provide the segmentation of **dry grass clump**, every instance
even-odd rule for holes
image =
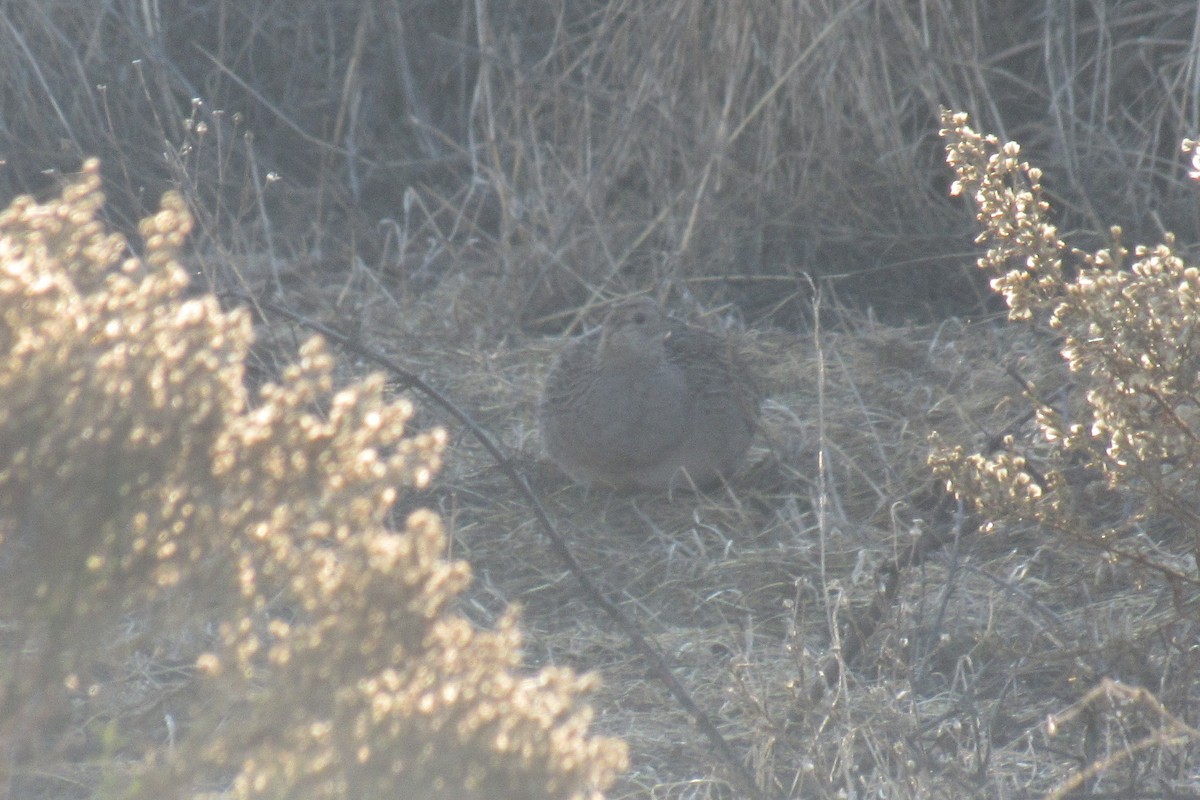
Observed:
[[[228,2],[116,6],[100,0],[47,0],[14,8],[0,28],[0,92],[11,113],[0,127],[0,197],[45,187],[47,171],[70,169],[86,153],[102,155],[114,203],[107,212],[129,228],[164,187],[181,188],[197,218],[206,279],[258,287],[296,279],[421,295],[449,284],[448,296],[492,336],[523,326],[559,330],[557,312],[610,293],[666,282],[707,305],[730,302],[791,328],[808,313],[804,271],[896,318],[920,319],[987,300],[960,262],[968,220],[943,202],[938,143],[932,133],[940,102],[962,107],[1042,154],[1068,228],[1105,229],[1114,215],[1139,235],[1167,226],[1189,235],[1196,224],[1196,198],[1169,150],[1196,127],[1200,46],[1189,6],[1176,3],[1064,4],[1049,10],[1025,3],[876,0],[772,5],[736,0],[709,8],[687,0],[560,3],[537,0],[490,4],[426,0]]]
[[[129,797],[187,796],[210,789],[235,797],[425,797],[598,798],[625,764],[623,743],[588,736],[590,711],[575,702],[595,681],[563,668],[523,674],[515,618],[507,614],[492,631],[479,631],[449,608],[470,578],[465,563],[445,561],[441,522],[430,512],[413,512],[398,532],[386,525],[401,487],[425,487],[440,464],[444,433],[408,434],[412,403],[386,401],[379,375],[333,393],[332,361],[318,339],[301,346],[300,360],[249,405],[241,378],[251,332],[245,312],[224,313],[211,296],[184,299],[187,278],[174,255],[192,223],[178,196],[167,195],[161,211],[141,223],[146,257],[132,257],[123,238],[107,233],[95,217],[102,202],[98,163],[90,161],[81,178],[46,205],[22,198],[0,216],[0,383],[7,399],[0,416],[0,552],[3,556],[4,645],[0,668],[0,743],[5,753],[1,784],[12,797],[62,796],[71,763],[93,759],[103,767],[79,782]],[[113,718],[98,727],[83,688],[96,673],[118,668],[106,644],[128,626],[140,627],[139,646],[190,652],[203,679],[190,678],[190,703],[168,704],[166,739]],[[184,612],[185,631],[170,632]]]
[[[996,301],[962,258],[974,219],[945,202],[938,106],[962,107],[1046,165],[1042,184],[1077,246],[1120,219],[1130,240],[1153,240],[1164,227],[1197,241],[1200,200],[1174,148],[1196,132],[1199,48],[1193,7],[1186,3],[844,2],[460,2],[419,0],[143,3],[49,0],[15,5],[0,23],[0,100],[0,196],[43,189],[85,153],[104,154],[107,220],[128,231],[164,186],[178,188],[197,224],[187,262],[207,287],[267,297],[387,351],[470,410],[527,473],[592,578],[645,629],[766,791],[783,796],[1034,797],[1084,776],[1096,793],[1195,792],[1195,753],[1186,730],[1162,746],[1198,687],[1190,587],[1190,328],[1164,287],[1188,278],[1186,250],[1108,255],[1147,274],[1094,271],[1098,292],[1074,304],[1125,304],[1131,325],[1092,336],[1068,308],[1058,333],[977,315]],[[480,447],[449,429],[446,467],[426,490],[408,473],[437,455],[414,444],[394,474],[406,435],[343,468],[361,429],[392,436],[398,418],[370,415],[380,389],[353,359],[339,359],[338,380],[358,387],[335,401],[321,353],[280,320],[257,317],[256,343],[244,361],[247,386],[275,382],[263,407],[305,416],[303,432],[263,417],[228,435],[224,479],[262,473],[260,492],[289,499],[281,473],[304,490],[279,517],[296,535],[281,538],[251,510],[222,512],[259,534],[191,560],[167,538],[106,561],[115,583],[178,579],[153,604],[82,602],[126,624],[58,623],[73,636],[116,631],[104,652],[50,670],[76,679],[21,712],[45,736],[15,750],[22,781],[35,769],[83,788],[126,785],[134,766],[220,720],[246,719],[254,731],[309,707],[352,724],[304,729],[287,742],[247,743],[240,732],[196,762],[210,789],[228,788],[236,770],[210,771],[233,752],[249,759],[242,781],[280,780],[302,794],[337,768],[297,753],[359,755],[357,734],[376,738],[357,777],[370,783],[393,755],[379,730],[404,738],[411,701],[379,665],[390,645],[371,610],[395,605],[358,580],[365,573],[392,581],[439,549],[425,516],[413,519],[411,560],[396,566],[374,482],[402,477],[394,519],[424,504],[443,512],[450,554],[469,557],[478,578],[447,603],[491,632],[471,639],[508,655],[510,602],[521,600],[527,664],[603,671],[595,727],[630,740],[633,768],[614,783],[618,797],[729,798],[731,776],[653,675],[546,548],[524,502]],[[562,343],[530,335],[576,333],[618,298],[650,290],[681,316],[735,333],[766,375],[763,433],[731,488],[700,497],[583,493],[542,459],[532,411],[545,366]],[[1001,286],[1044,323],[1090,265],[1047,228],[1006,217],[1019,233],[1002,256],[1038,253],[1037,273],[1001,269]],[[944,499],[926,464],[931,430],[966,453],[957,480],[990,470],[993,535],[973,538],[968,511]],[[314,506],[335,496],[321,469],[357,476],[345,526],[313,523]],[[33,633],[18,619],[9,653],[44,654],[69,638]],[[362,679],[335,697],[311,687],[334,663]],[[0,558],[18,564],[22,528],[6,517]],[[968,305],[973,321],[892,324]],[[222,318],[204,312],[197,324],[220,347],[241,348],[241,338],[209,335]],[[403,427],[425,430],[447,421],[425,403]],[[444,647],[416,672],[441,675],[458,668]],[[272,674],[289,675],[283,712],[269,705]],[[364,657],[323,649],[344,634],[368,647]],[[440,595],[420,579],[402,587],[418,606]],[[1077,373],[1055,352],[1068,332],[1078,346]],[[12,590],[36,594],[36,571],[17,570]],[[422,695],[432,721],[455,717],[454,708]],[[325,461],[305,437],[347,444]],[[167,497],[178,509],[218,505],[186,494]],[[59,413],[32,395],[21,414]],[[241,559],[245,584],[229,579],[228,559]],[[217,434],[196,427],[196,453]],[[124,478],[115,461],[96,481]],[[211,681],[192,674],[202,652]],[[1180,367],[1174,382],[1154,364]]]
[[[733,486],[703,495],[584,491],[542,457],[533,421],[539,382],[562,340],[515,341],[478,349],[396,347],[410,338],[411,315],[398,307],[370,335],[461,402],[515,451],[579,562],[665,653],[677,677],[717,723],[769,797],[836,797],[849,790],[916,798],[980,781],[971,762],[993,748],[986,780],[1029,789],[1021,752],[1035,746],[1044,715],[1063,706],[1041,693],[1037,674],[1019,673],[1031,711],[1010,724],[1005,682],[996,679],[1046,643],[1030,634],[1041,621],[1020,599],[995,588],[1022,558],[1017,536],[988,540],[958,556],[930,560],[917,576],[906,575],[902,594],[858,653],[841,664],[846,683],[824,693],[823,669],[875,598],[877,568],[906,550],[922,531],[947,529],[953,522],[932,503],[926,439],[934,427],[963,439],[1010,424],[1020,389],[996,365],[1010,355],[1043,356],[1036,339],[995,324],[894,329],[838,308],[842,330],[801,338],[780,329],[732,334],[760,368],[767,393],[762,432]],[[632,770],[617,782],[617,796],[715,798],[745,795],[733,776],[651,672],[550,552],[523,504],[484,455],[464,437],[452,437],[450,465],[439,484],[439,499],[453,523],[453,547],[479,568],[482,578],[466,592],[471,616],[490,621],[509,599],[520,598],[533,659],[601,670],[605,680],[597,695],[600,730],[619,733],[631,744]],[[1069,768],[1051,753],[1035,765],[1036,786],[1049,786]],[[957,561],[968,557],[984,567],[968,573]],[[943,594],[955,598],[948,612],[941,611]],[[1001,718],[993,735],[985,720]],[[1034,641],[1023,653],[1010,645]]]
[[[1044,795],[1081,781],[1096,792],[1128,793],[1148,782],[1185,793],[1194,785],[1195,753],[1185,729],[1199,665],[1189,647],[1186,540],[1165,529],[1122,546],[1158,547],[1159,564],[1114,560],[1089,541],[1051,535],[1033,519],[999,521],[990,537],[973,536],[975,517],[942,497],[927,465],[929,434],[993,454],[1009,438],[1028,459],[1050,457],[1050,448],[1032,430],[1024,382],[1067,409],[1071,371],[1047,331],[994,319],[895,328],[829,303],[813,316],[838,326],[806,336],[767,327],[738,333],[735,316],[722,309],[701,324],[727,324],[765,378],[763,434],[733,486],[701,496],[589,492],[572,485],[541,456],[532,416],[539,383],[562,340],[474,340],[471,318],[441,317],[440,341],[421,336],[427,311],[419,302],[376,298],[367,336],[455,397],[515,452],[583,567],[662,647],[677,677],[718,725],[769,797],[841,797],[853,792],[901,797],[1019,798]],[[742,791],[681,710],[549,551],[522,503],[488,459],[464,437],[454,437],[453,462],[437,495],[453,524],[453,545],[487,576],[465,593],[470,614],[490,621],[511,598],[521,598],[533,659],[603,670],[599,725],[630,741],[633,767],[616,788],[629,797],[724,798]],[[881,576],[928,534],[940,543],[902,573],[897,591],[872,618]],[[1125,508],[1093,479],[1085,511],[1114,525]],[[669,304],[681,315],[693,309],[686,296],[669,295]],[[1156,579],[1164,562],[1185,578]],[[852,655],[846,644],[866,628]],[[826,685],[831,663],[841,677]],[[578,314],[593,323],[599,308]]]

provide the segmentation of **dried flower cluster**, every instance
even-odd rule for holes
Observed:
[[[1108,490],[1124,492],[1127,513],[1117,526],[1094,529],[1093,538],[1108,541],[1153,513],[1167,513],[1186,530],[1199,531],[1195,502],[1200,482],[1200,271],[1174,253],[1172,236],[1154,247],[1137,247],[1129,264],[1129,251],[1120,244],[1121,229],[1112,228],[1113,246],[1091,254],[1069,249],[1046,218],[1049,208],[1041,193],[1040,171],[1019,159],[1019,146],[973,132],[965,114],[944,111],[942,121],[949,162],[958,176],[952,190],[973,198],[983,230],[978,240],[987,247],[978,265],[994,274],[992,286],[1006,297],[1012,319],[1042,319],[1061,337],[1062,352],[1076,385],[1072,401],[1052,407],[1034,402],[1044,457],[1038,472],[1029,471],[1024,459],[1005,452],[995,457],[965,456],[961,448],[937,448],[931,462],[959,495],[969,497],[993,519],[1027,519],[1061,529],[1091,525],[1061,468],[1068,463],[1103,478]],[[1068,252],[1078,262],[1070,278],[1063,267],[1063,255]]]
[[[172,260],[172,250],[187,233],[191,222],[178,196],[168,195],[158,216],[147,222],[147,260],[133,259],[122,237],[107,233],[95,217],[103,202],[97,163],[87,163],[79,180],[66,188],[60,199],[43,205],[23,196],[0,214],[0,462],[0,518],[5,556],[5,622],[15,634],[3,657],[0,708],[15,709],[38,688],[59,684],[74,671],[109,623],[156,589],[177,583],[185,564],[207,548],[217,512],[210,483],[194,479],[204,470],[215,433],[242,403],[242,362],[251,330],[243,314],[222,314],[214,298],[179,300],[187,276]],[[19,712],[0,720],[0,732],[20,726]]]
[[[976,243],[987,245],[985,253],[977,262],[980,268],[994,274],[991,287],[1005,297],[1012,319],[1026,319],[1056,300],[1063,282],[1061,253],[1065,248],[1056,228],[1045,219],[1050,207],[1043,197],[1040,170],[1019,159],[1020,145],[1015,142],[1000,143],[994,135],[983,136],[967,127],[967,114],[943,111],[941,136],[947,141],[947,161],[957,174],[950,191],[953,196],[966,195],[974,201],[982,228]]]
[[[0,465],[0,566],[3,572],[5,647],[0,650],[0,743],[7,751],[34,726],[38,694],[62,691],[118,620],[154,597],[186,592],[217,631],[210,651],[199,659],[199,704],[172,750],[149,754],[134,795],[181,796],[223,784],[232,797],[598,798],[626,763],[622,742],[587,736],[590,711],[575,702],[592,681],[560,668],[522,676],[516,622],[510,614],[494,631],[480,632],[447,608],[470,577],[465,563],[446,561],[440,520],[426,511],[411,515],[400,532],[388,528],[389,513],[401,487],[426,485],[438,467],[445,433],[406,434],[412,404],[386,401],[379,375],[334,393],[330,357],[319,339],[302,346],[300,361],[251,406],[242,387],[243,363],[252,334],[246,314],[223,312],[212,297],[183,299],[186,277],[174,257],[192,225],[181,198],[167,194],[159,213],[141,223],[146,257],[134,258],[123,238],[105,232],[96,215],[103,202],[97,163],[88,162],[78,180],[47,205],[22,197],[0,216]]]

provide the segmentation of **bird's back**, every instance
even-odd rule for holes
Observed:
[[[751,382],[725,340],[703,330],[668,320],[649,301],[635,301],[612,312],[604,330],[580,338],[565,349],[548,376],[538,415],[546,451],[569,475],[582,482],[620,487],[665,488],[671,486],[710,485],[726,477],[737,467],[753,436],[759,400]]]

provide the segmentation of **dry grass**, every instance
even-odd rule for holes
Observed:
[[[1024,797],[1051,791],[1091,758],[1120,762],[1092,788],[1117,791],[1149,775],[1180,788],[1191,785],[1187,757],[1170,767],[1167,748],[1123,764],[1121,745],[1160,728],[1149,700],[1129,700],[1120,686],[1050,736],[1045,724],[1106,678],[1172,694],[1179,715],[1194,702],[1190,659],[1169,642],[1188,627],[1170,604],[1170,589],[1133,565],[1108,563],[1098,550],[1019,527],[982,537],[941,501],[925,464],[929,431],[983,450],[1004,434],[1029,434],[1020,387],[1008,369],[1051,393],[1068,379],[1051,341],[995,321],[900,328],[881,325],[845,309],[829,309],[840,329],[814,336],[764,329],[740,335],[771,388],[761,437],[735,487],[706,496],[615,495],[571,486],[541,456],[532,416],[539,377],[559,341],[521,340],[482,351],[457,347],[465,332],[446,331],[443,345],[424,333],[425,352],[395,352],[457,399],[513,451],[584,567],[653,636],[696,701],[712,715],[760,782],[785,796],[832,797],[849,788],[891,796]],[[601,730],[628,738],[635,763],[614,797],[739,797],[734,780],[614,625],[589,602],[549,548],[522,500],[480,450],[463,436],[452,446],[442,478],[430,498],[454,525],[453,552],[477,567],[467,613],[489,625],[509,601],[520,600],[530,664],[556,663],[600,671],[606,683],[596,700]],[[825,689],[820,672],[848,627],[867,617],[879,566],[896,558],[926,530],[961,534],[919,568],[903,572],[898,598],[834,687]],[[411,335],[399,306],[369,338],[385,349]]]
[[[1185,241],[1199,240],[1200,208],[1177,159],[1177,142],[1200,128],[1200,46],[1189,4],[1073,4],[1049,10],[1020,3],[811,2],[778,8],[741,0],[709,7],[679,0],[649,7],[628,1],[561,4],[537,0],[505,5],[404,0],[334,4],[297,0],[248,5],[212,0],[187,7],[52,1],[17,7],[0,28],[0,64],[7,115],[0,127],[0,199],[47,186],[47,171],[75,169],[84,154],[102,157],[116,221],[132,224],[168,185],[186,189],[201,224],[208,282],[257,281],[241,262],[266,260],[271,277],[296,261],[361,291],[376,291],[361,266],[391,291],[421,294],[446,281],[470,280],[488,307],[481,323],[553,330],[556,313],[607,292],[667,285],[710,306],[732,300],[751,314],[793,328],[808,312],[805,271],[858,306],[868,302],[891,319],[926,320],[986,302],[977,277],[964,265],[971,222],[943,198],[947,176],[935,134],[939,104],[969,111],[980,126],[1021,142],[1046,172],[1065,230],[1103,231],[1118,221],[1139,241],[1170,227]]]
[[[1005,324],[971,264],[972,219],[945,196],[949,178],[936,134],[938,105],[961,107],[1043,165],[1062,229],[1100,233],[1119,221],[1132,243],[1172,228],[1183,241],[1200,241],[1200,204],[1178,156],[1178,140],[1200,129],[1200,48],[1193,5],[902,2],[698,3],[405,2],[240,4],[214,0],[143,16],[154,5],[50,1],[16,6],[0,25],[0,99],[13,113],[0,122],[0,198],[47,186],[46,170],[75,170],[83,154],[102,156],[116,224],[142,217],[167,185],[182,188],[199,223],[191,257],[197,288],[261,291],[391,354],[453,397],[514,454],[590,575],[647,631],[762,785],[781,797],[1031,797],[1050,792],[1093,763],[1104,766],[1085,786],[1097,793],[1197,791],[1196,747],[1166,737],[1127,757],[1124,748],[1196,717],[1195,629],[1179,596],[1147,570],[1032,529],[1008,528],[984,537],[943,498],[926,465],[929,432],[983,451],[997,435],[1029,433],[1021,391],[1006,366],[1050,393],[1068,380],[1052,340]],[[702,497],[586,493],[543,461],[531,409],[558,335],[592,323],[612,297],[649,289],[701,324],[735,330],[771,393],[746,472],[730,490]],[[444,472],[420,500],[442,513],[452,539],[449,555],[469,559],[476,577],[461,610],[487,627],[519,602],[529,667],[558,663],[601,674],[597,729],[630,742],[632,766],[612,798],[738,797],[731,775],[611,622],[585,600],[497,466],[455,428]],[[60,796],[88,796],[147,741],[163,741],[186,689],[168,636],[157,653],[117,644],[94,672],[95,697],[75,697],[75,715],[46,722],[81,732],[51,770]],[[830,688],[820,674],[876,596],[876,573],[927,530],[952,538],[919,567],[902,572],[898,597]],[[250,381],[272,378],[303,337],[279,320],[261,320]],[[444,420],[419,397],[418,430]],[[347,380],[368,367],[343,358]],[[1053,736],[1045,722],[1070,711]]]

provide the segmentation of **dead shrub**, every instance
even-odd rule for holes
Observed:
[[[0,382],[6,399],[0,415],[0,552],[4,562],[4,647],[0,653],[0,742],[6,753],[3,781],[14,795],[49,794],[67,759],[123,759],[92,780],[130,797],[186,796],[206,788],[230,787],[230,796],[597,798],[626,763],[623,743],[588,736],[589,710],[575,701],[594,681],[562,668],[523,673],[515,618],[510,612],[493,631],[479,631],[449,608],[470,577],[466,563],[445,561],[441,522],[430,512],[414,512],[399,532],[388,527],[390,511],[403,486],[426,486],[439,466],[445,433],[409,434],[410,401],[386,401],[380,375],[334,392],[331,359],[318,339],[303,345],[300,360],[250,403],[241,380],[251,330],[245,312],[224,312],[212,296],[184,297],[188,279],[174,256],[192,224],[179,196],[167,194],[158,213],[140,223],[146,255],[140,259],[95,219],[102,202],[98,163],[89,161],[80,177],[48,204],[21,197],[0,218]],[[111,719],[103,741],[68,744],[91,709],[77,696],[75,713],[61,711],[125,626],[139,627],[141,642],[176,641],[198,668],[179,730],[167,742]],[[169,627],[186,607],[188,642]]]

